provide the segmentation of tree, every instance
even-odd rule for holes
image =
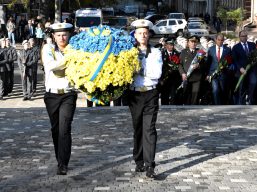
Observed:
[[[17,3],[21,2],[24,6],[26,8],[29,6],[30,2],[30,0],[11,0],[9,4],[8,2],[8,7],[11,8]]]
[[[218,9],[217,16],[221,18],[222,22],[225,24],[226,33],[227,35],[227,28],[229,19],[230,21],[234,21],[236,24],[236,30],[240,30],[242,27],[244,17],[245,13],[245,10],[241,8],[240,8],[233,10],[229,10],[231,11],[224,9],[226,8],[220,7]]]

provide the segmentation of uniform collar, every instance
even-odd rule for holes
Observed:
[[[151,47],[148,43],[145,56],[146,59],[148,56],[150,52],[151,54]],[[140,51],[141,51],[139,48],[137,49]]]

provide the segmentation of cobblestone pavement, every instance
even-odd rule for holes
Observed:
[[[157,165],[156,170],[158,176],[157,180],[151,180],[146,178],[144,173],[134,174],[135,165],[132,158],[132,145],[133,141],[131,117],[127,107],[103,107],[87,108],[77,107],[72,132],[73,141],[72,154],[69,166],[68,176],[56,176],[56,162],[51,137],[49,120],[45,108],[0,108],[0,192],[57,191],[84,191],[139,192],[149,192],[154,191],[159,192],[188,191],[199,192],[204,191],[209,192],[222,191],[255,192],[257,188],[257,125],[256,121],[257,107],[253,106],[187,106],[183,107],[175,106],[161,106],[157,121],[158,137],[156,160]]]

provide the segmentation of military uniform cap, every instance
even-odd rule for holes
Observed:
[[[22,45],[27,44],[25,43],[29,43],[28,40],[24,40],[22,43]]]
[[[144,28],[151,29],[153,27],[153,23],[151,21],[143,19],[139,19],[134,21],[131,23],[131,26],[135,28],[136,29],[140,28]]]
[[[195,35],[191,35],[193,36],[189,36],[188,39],[190,41],[199,41],[199,38]]]
[[[60,32],[67,31],[71,31],[73,27],[73,25],[69,23],[55,23],[51,25],[50,28],[51,28],[53,32]]]
[[[173,44],[174,46],[175,42],[175,39],[171,38],[168,38],[164,41],[168,44]]]

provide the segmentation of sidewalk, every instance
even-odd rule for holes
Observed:
[[[5,96],[3,101],[0,101],[0,108],[32,108],[45,107],[44,100],[43,102],[44,90],[44,86],[42,82],[38,84],[37,88],[38,90],[34,98],[33,96],[31,100],[23,101],[23,97],[20,84],[15,84],[14,87],[13,92],[8,96],[6,98]],[[80,107],[86,107],[86,99],[84,94],[80,93],[81,94],[78,94],[77,106]]]
[[[33,108],[0,108],[0,186],[1,192],[86,192],[104,191],[117,192],[216,192],[224,191],[229,192],[256,192],[257,186],[256,176],[257,172],[256,166],[257,158],[257,106],[186,106],[182,107],[174,106],[161,107],[158,117],[157,126],[158,135],[156,161],[156,172],[158,176],[157,180],[150,180],[145,177],[145,173],[134,173],[135,164],[132,157],[133,143],[132,119],[127,107],[113,107],[77,108],[72,126],[72,153],[67,177],[55,175],[57,166],[51,137],[49,121],[45,108],[31,107]]]

